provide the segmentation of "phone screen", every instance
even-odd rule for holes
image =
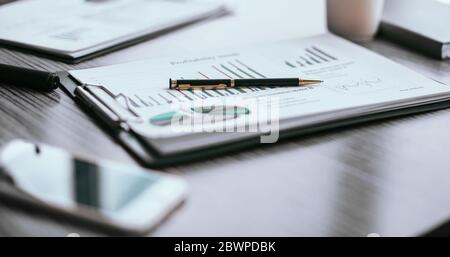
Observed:
[[[161,177],[160,175],[142,171],[142,169],[132,166],[106,162],[94,163],[76,158],[62,150],[50,147],[38,147],[32,144],[14,144],[14,147],[7,148],[2,154],[2,168],[9,176],[17,188],[36,198],[52,204],[68,208],[83,206],[97,209],[98,211],[117,212],[124,208],[136,198],[149,188],[156,184]]]

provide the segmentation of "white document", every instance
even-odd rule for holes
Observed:
[[[445,100],[450,97],[450,87],[434,81],[352,43],[330,34],[320,36],[284,41],[263,46],[220,51],[214,53],[183,57],[172,57],[148,60],[83,70],[69,71],[79,82],[97,85],[103,85],[115,95],[122,94],[126,96],[130,107],[144,118],[145,128],[141,130],[151,137],[163,137],[176,136],[169,129],[147,124],[148,118],[171,110],[173,103],[202,102],[215,98],[224,99],[238,97],[248,100],[276,96],[279,100],[281,128],[287,128],[294,120],[296,126],[309,125],[408,107]],[[223,90],[189,91],[168,90],[169,79],[248,78],[264,78],[266,77],[299,77],[307,79],[321,79],[325,82],[316,86],[284,88],[239,88]]]
[[[219,4],[200,3],[193,1],[133,0],[96,1],[76,0],[25,0],[8,4],[0,7],[0,40],[9,43],[23,46],[76,57],[85,54],[92,49],[96,50],[109,47],[141,36],[209,15],[219,8]]]

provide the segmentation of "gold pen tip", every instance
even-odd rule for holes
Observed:
[[[299,84],[302,85],[306,85],[319,84],[325,82],[322,80],[312,80],[304,79],[300,79]]]

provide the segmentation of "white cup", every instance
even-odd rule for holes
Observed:
[[[383,8],[384,0],[327,0],[327,8],[328,26],[329,30],[339,35],[354,41],[362,42],[372,40],[378,29],[381,19]]]

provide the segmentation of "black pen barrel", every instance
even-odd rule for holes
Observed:
[[[192,79],[194,80],[185,79],[179,80],[169,79],[169,89],[188,90],[192,90],[199,89],[203,90],[216,89],[223,89],[237,87],[292,87],[305,86],[314,84],[318,84],[324,82],[321,80],[315,80],[295,78],[262,78],[258,79]]]
[[[44,71],[33,70],[4,64],[0,64],[0,83],[10,84],[16,86],[21,86],[30,88],[41,91],[51,91],[55,89],[59,86],[59,78],[56,73],[52,73]]]
[[[299,86],[299,79],[297,78],[272,78],[268,79],[236,79],[235,82],[235,86],[240,87],[267,87],[271,86],[278,87],[292,87]]]
[[[223,84],[229,86],[230,86],[231,82],[231,80],[229,79],[191,79],[193,80],[186,79],[172,80],[172,78],[169,82],[170,84],[174,83],[173,87],[181,85],[186,84],[193,86],[207,86]]]

